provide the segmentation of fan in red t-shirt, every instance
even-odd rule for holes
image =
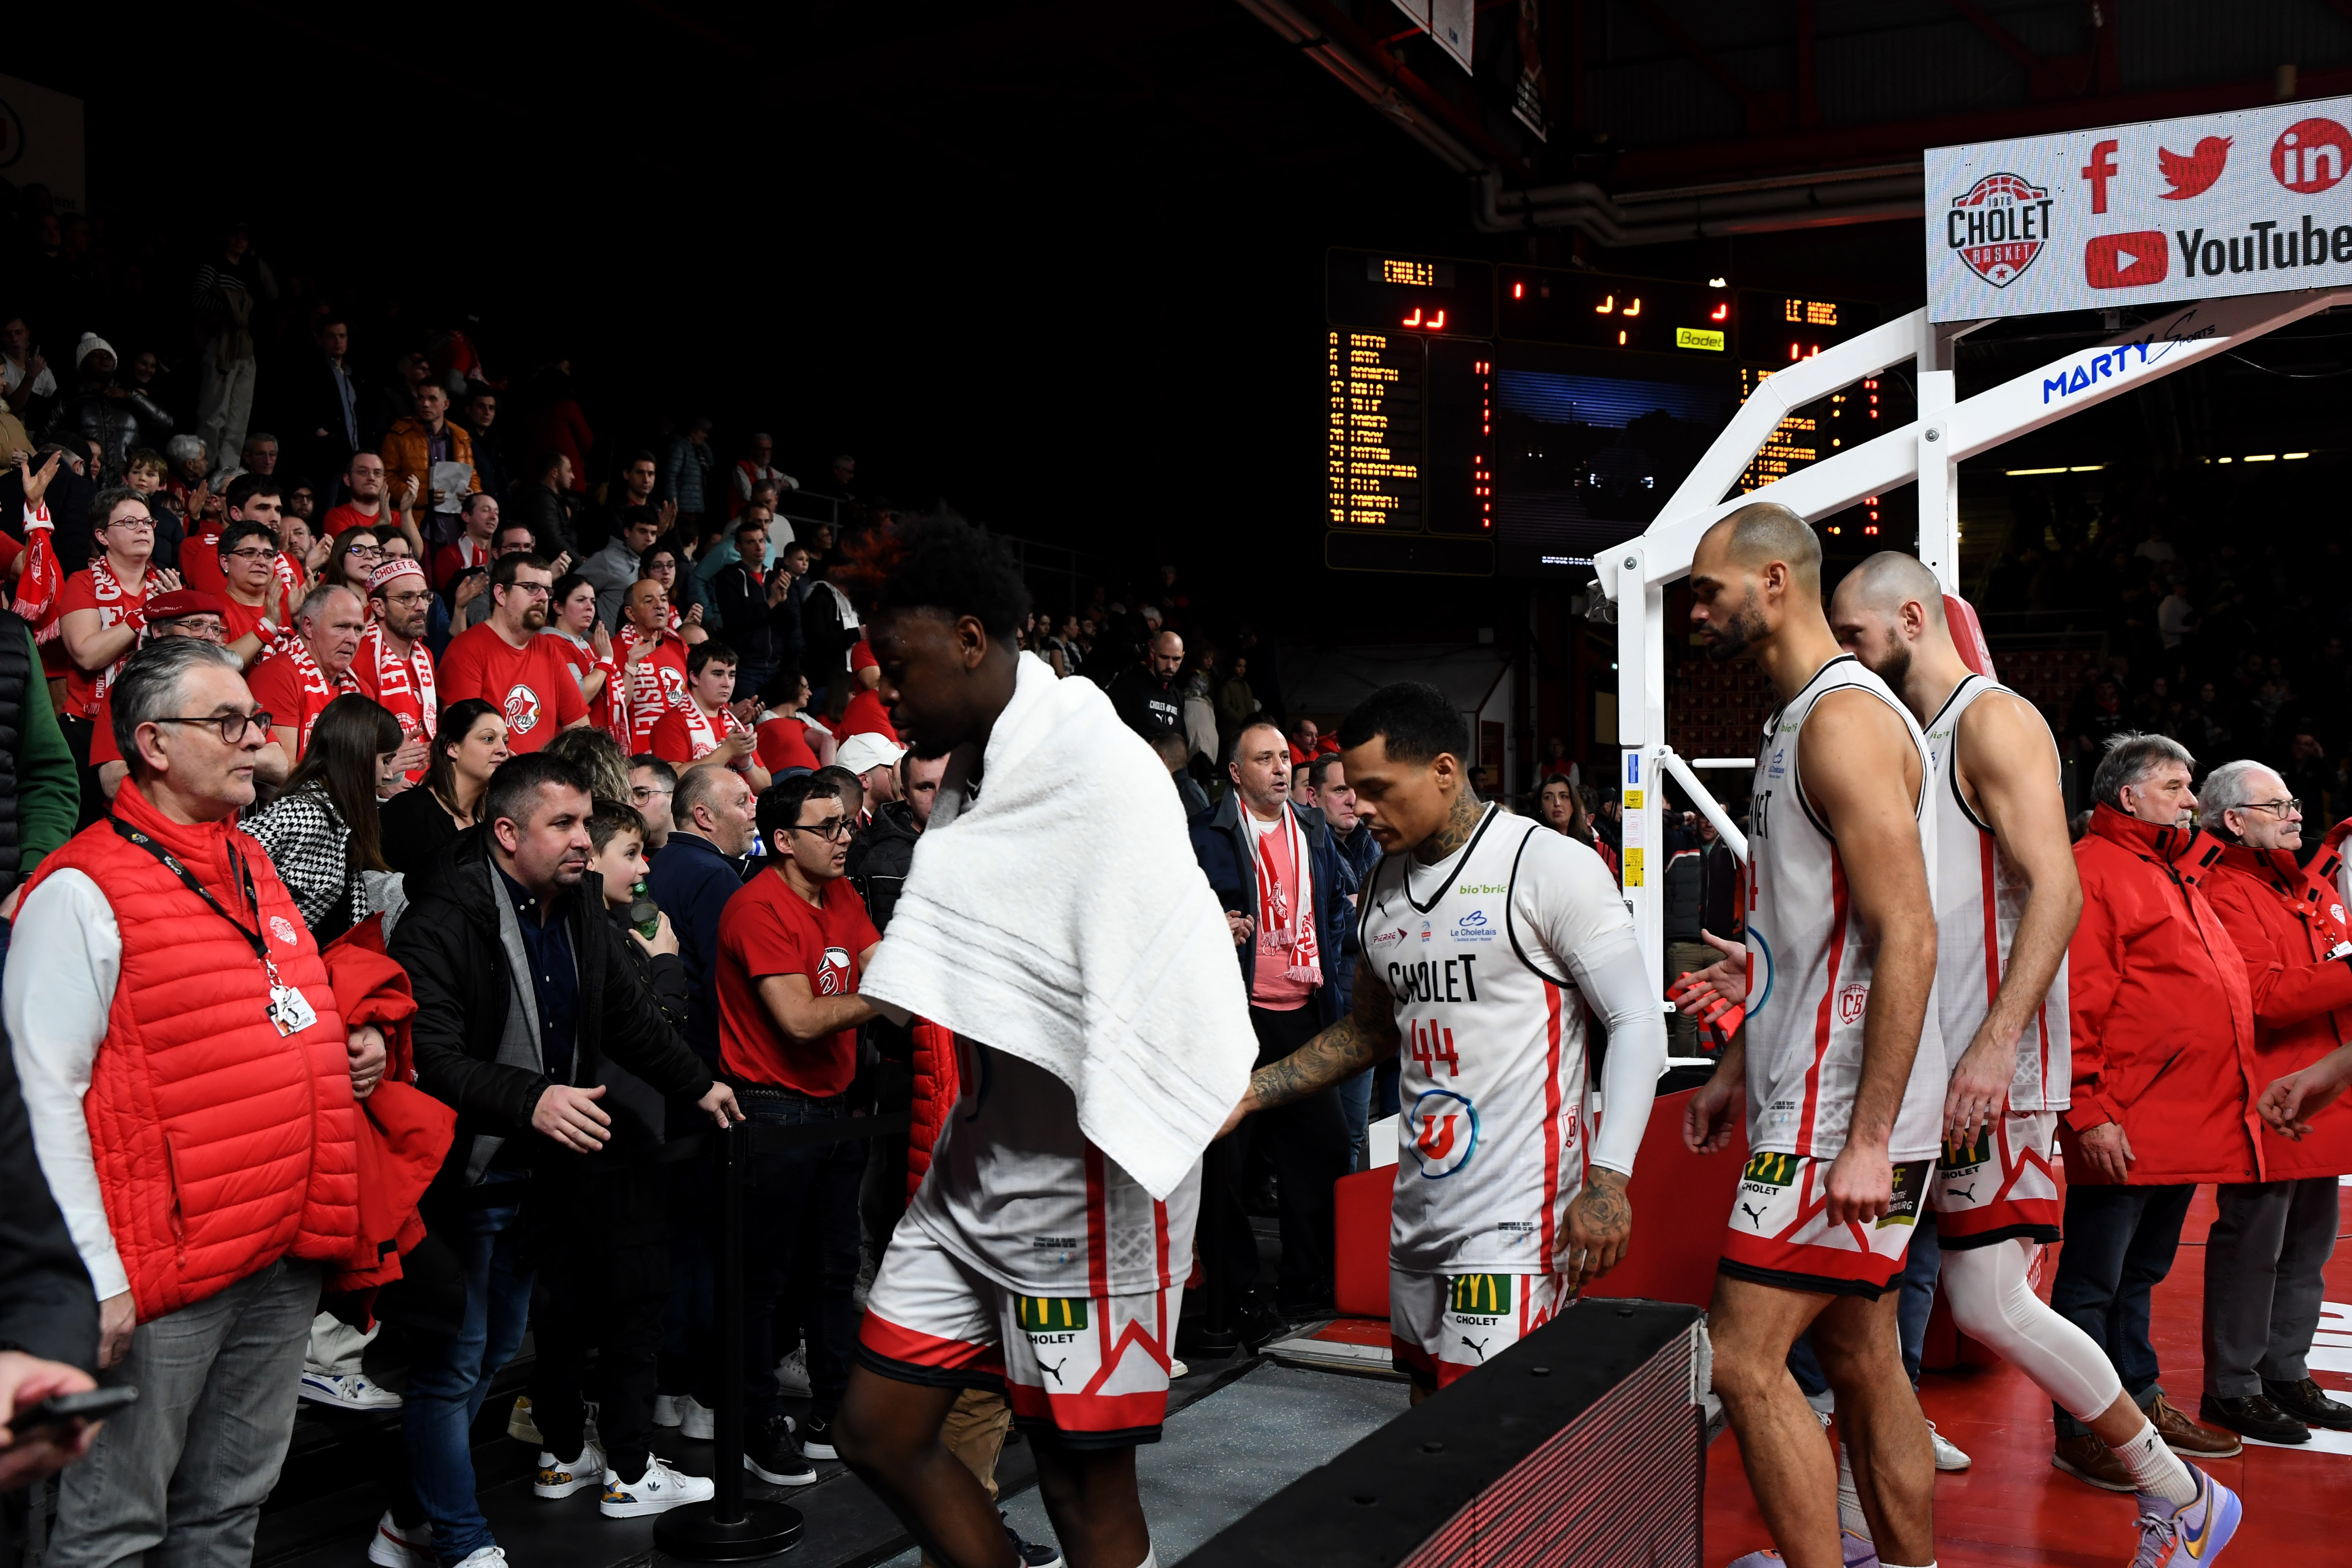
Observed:
[[[813,741],[814,733],[798,715],[811,696],[807,679],[788,667],[771,679],[772,689],[791,688],[790,696],[771,705],[756,730],[760,760],[773,776],[781,776],[787,768],[802,768],[813,771],[824,764],[824,759]]]
[[[167,593],[182,586],[176,573],[151,569],[156,528],[144,499],[125,493],[92,531],[92,547],[99,552],[88,567],[70,574],[58,595],[57,615],[65,655],[65,698],[60,716],[85,723],[94,720],[100,700],[137,646],[145,625],[145,605],[151,594]]]
[[[878,695],[879,673],[877,663],[868,643],[862,637],[852,648],[850,658],[852,679],[859,688],[844,708],[841,721],[835,731],[838,740],[845,742],[858,733],[877,734],[897,744],[899,738]]]
[[[717,980],[721,1060],[729,1077],[738,1082],[781,1087],[814,1099],[845,1092],[856,1075],[857,1026],[877,1015],[856,994],[858,979],[880,939],[854,888],[844,876],[851,826],[837,795],[808,774],[761,795],[758,825],[770,856],[765,868],[727,902],[719,925]]]
[[[439,665],[440,699],[445,705],[478,697],[500,710],[507,720],[509,750],[517,755],[542,749],[558,731],[587,723],[587,705],[578,681],[554,639],[539,636],[546,626],[553,575],[547,563],[532,553],[501,556],[490,574],[490,617],[450,641]]]
[[[755,793],[765,790],[772,781],[768,770],[755,759],[756,739],[729,706],[735,681],[736,654],[715,638],[695,646],[688,657],[688,700],[683,706],[665,710],[651,731],[650,753],[681,770],[709,758],[742,773]]]
[[[257,519],[228,523],[213,553],[224,584],[217,595],[223,606],[227,645],[245,660],[248,668],[265,653],[278,630],[291,624],[293,608],[276,570],[278,551],[275,528]]]
[[[350,668],[366,626],[365,603],[347,587],[331,586],[315,591],[297,610],[293,626],[286,629],[247,675],[256,704],[273,714],[272,738],[289,766],[299,763],[319,716],[337,696],[362,690]]]
[[[321,521],[321,537],[332,538],[356,526],[409,533],[413,549],[421,542],[408,515],[418,497],[418,479],[411,475],[399,497],[390,496],[383,461],[376,452],[362,449],[353,454],[343,479],[352,500],[327,511]]]

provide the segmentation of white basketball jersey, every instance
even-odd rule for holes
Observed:
[[[1916,805],[1931,897],[1937,870],[1935,812],[1924,810],[1934,771],[1916,722],[1882,680],[1849,655],[1832,659],[1767,723],[1752,784],[1750,895],[1747,933],[1752,973],[1745,1028],[1749,1149],[1829,1160],[1844,1148],[1862,1065],[1864,1018],[1875,957],[1853,905],[1838,844],[1811,809],[1798,774],[1802,725],[1824,695],[1847,688],[1868,691],[1899,715],[1920,755],[1921,799]],[[1938,1152],[1948,1068],[1932,1002],[1888,1150],[1896,1162],[1931,1158]]]
[[[1569,973],[1511,910],[1519,864],[1531,836],[1549,830],[1489,806],[1467,846],[1448,862],[1422,867],[1402,854],[1385,857],[1360,900],[1363,959],[1391,989],[1401,1041],[1399,1154],[1393,1205],[1391,1263],[1411,1272],[1549,1273],[1583,1170],[1586,1012]]]
[[[2007,970],[2013,940],[2030,889],[2014,864],[2000,850],[1994,834],[1966,804],[1958,773],[1956,738],[1962,713],[1987,692],[2009,690],[1984,676],[1966,677],[1927,726],[1924,735],[1934,764],[1935,874],[1939,945],[1936,1005],[1948,1066],[1955,1067],[1982,1025]],[[2016,1113],[2066,1109],[2071,1098],[2067,968],[2063,957],[2035,1021],[2021,1034],[2007,1108]]]

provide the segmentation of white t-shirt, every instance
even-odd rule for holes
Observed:
[[[0,356],[0,390],[14,393],[24,379],[25,366],[20,363]],[[51,368],[46,365],[34,382],[32,391],[35,396],[55,396],[58,386]]]

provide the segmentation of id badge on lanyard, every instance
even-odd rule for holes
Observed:
[[[314,1009],[299,988],[285,984],[263,938],[234,918],[202,883],[174,857],[150,837],[116,818],[109,818],[117,834],[152,855],[247,941],[269,981],[269,998],[264,1013],[282,1038],[315,1026],[319,1020]],[[258,908],[249,875],[241,859],[235,855],[247,904],[254,909],[258,924]]]

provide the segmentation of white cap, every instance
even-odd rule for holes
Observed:
[[[856,733],[842,742],[836,753],[835,764],[860,775],[877,766],[896,765],[907,749],[876,731]]]

